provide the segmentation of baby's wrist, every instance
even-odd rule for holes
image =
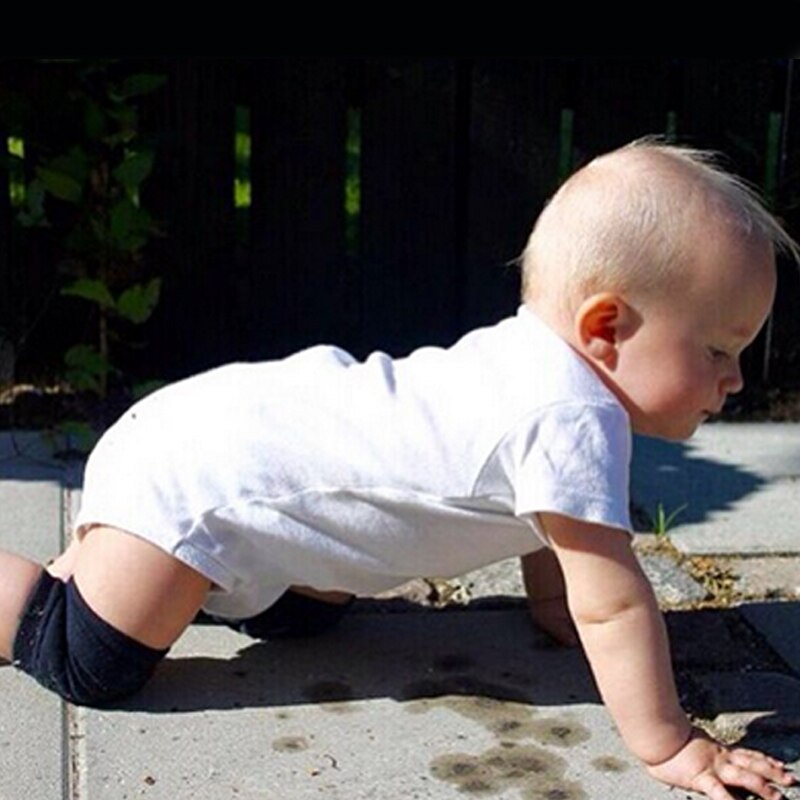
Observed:
[[[677,747],[673,745],[665,749],[666,755],[659,754],[655,758],[651,756],[647,757],[640,756],[640,758],[647,767],[654,768],[661,766],[665,764],[677,756],[689,743],[694,738],[699,731],[687,721],[685,731],[675,737],[675,741],[681,742]]]

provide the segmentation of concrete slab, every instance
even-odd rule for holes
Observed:
[[[698,681],[712,708],[719,710],[712,713],[713,718],[708,726],[711,732],[723,741],[735,741],[744,747],[755,748],[793,765],[796,771],[800,762],[800,680],[786,675],[766,673],[726,673],[711,672],[700,677]],[[800,800],[800,786],[786,790],[784,796],[790,800]]]
[[[751,603],[741,606],[739,610],[748,622],[764,636],[771,646],[796,673],[800,676],[800,602]],[[800,711],[797,716],[800,720]]]
[[[666,612],[665,616],[671,644],[673,663],[683,673],[692,676],[699,673],[724,671],[733,672],[775,672],[786,671],[786,664],[765,640],[742,615],[740,607],[731,608],[671,611]]]
[[[687,554],[800,554],[800,537],[797,533],[800,516],[800,496],[795,481],[800,471],[800,426],[790,423],[774,425],[719,424],[702,427],[689,443],[675,443],[637,437],[632,470],[631,491],[635,502],[653,516],[660,504],[667,514],[680,509],[669,531],[670,538],[678,549]]]
[[[0,480],[0,547],[39,561],[45,561],[60,553],[63,539],[62,518],[64,495],[59,480]]]
[[[525,598],[525,592],[521,576],[520,563],[518,558],[511,558],[468,573],[459,579],[471,599],[486,598],[499,596],[519,598]]]
[[[461,798],[466,791],[510,799],[556,796],[563,798],[669,798],[670,791],[649,779],[624,749],[596,695],[580,653],[554,648],[528,625],[523,610],[353,615],[335,635],[306,642],[258,644],[225,629],[193,626],[151,684],[141,695],[115,711],[81,711],[84,748],[78,770],[92,800],[136,798],[293,798]]]
[[[54,439],[47,434],[36,431],[21,431],[0,431],[0,474],[4,474],[5,467],[11,463],[18,468],[26,464],[40,468],[44,467],[55,468],[59,470],[63,468],[63,463],[54,457],[54,451],[57,444]]]
[[[766,479],[800,477],[800,423],[787,422],[769,423],[728,423],[720,422],[702,426],[688,443],[694,458],[716,460],[729,464],[739,464]]]
[[[653,588],[661,606],[670,606],[696,602],[705,598],[707,594],[706,590],[687,573],[678,566],[673,559],[666,555],[659,553],[643,553],[638,555],[639,561]]]
[[[0,695],[3,699],[3,709],[0,715],[0,799],[11,800],[22,798],[26,800],[52,800],[69,797],[68,749],[66,743],[67,722],[66,707],[57,697],[47,692],[32,680],[9,665],[0,666]]]
[[[751,556],[747,557],[732,556],[715,558],[719,568],[729,570],[735,577],[735,590],[739,596],[754,598],[784,599],[800,598],[800,560],[795,556]]]
[[[758,491],[743,498],[723,509],[710,511],[703,522],[676,526],[669,534],[671,540],[678,550],[688,555],[768,555],[800,555],[800,494],[797,483],[792,480],[783,480],[764,484]]]
[[[41,689],[35,682],[9,666],[0,666],[0,694],[3,698],[3,712],[0,716],[0,799],[24,798],[28,800],[47,800],[68,796],[68,762],[66,706],[57,698]],[[61,467],[53,463],[42,463],[29,455],[20,455],[13,450],[10,437],[0,437],[0,475],[13,476],[13,480],[0,480],[0,547],[40,560],[45,560],[57,554],[61,547],[63,495],[60,483]]]
[[[10,667],[0,667],[0,687],[7,709],[0,717],[0,798],[92,800],[139,798],[263,800],[267,798],[453,798],[489,794],[502,800],[541,798],[669,798],[675,794],[652,781],[627,753],[598,699],[581,653],[555,648],[529,625],[525,609],[481,610],[480,601],[461,610],[411,613],[354,612],[333,635],[314,640],[260,644],[224,628],[192,626],[144,692],[119,708],[103,711],[69,708]],[[796,602],[697,612],[670,612],[667,619],[682,699],[717,731],[792,762],[800,760],[800,660]],[[773,553],[791,529],[791,488],[800,466],[797,426],[713,426],[703,428],[689,446],[659,442],[638,450],[634,484],[669,511],[691,498],[671,533],[677,545],[681,536],[730,539],[736,516],[750,521],[735,547],[750,547],[760,539]],[[80,500],[80,470],[8,449],[8,438],[0,437],[0,545],[43,559],[56,553]],[[474,599],[523,596],[517,564],[514,559],[460,579]],[[676,574],[662,563],[649,567],[660,594],[681,591]],[[786,796],[800,800],[800,790]]]

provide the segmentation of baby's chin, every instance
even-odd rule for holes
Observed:
[[[704,416],[695,422],[682,427],[677,425],[666,428],[662,426],[648,425],[634,426],[633,429],[635,433],[639,435],[666,441],[675,442],[682,442],[690,439],[704,422],[711,418],[710,414]]]

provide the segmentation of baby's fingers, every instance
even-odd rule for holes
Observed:
[[[703,794],[711,800],[735,800],[735,798],[730,794],[722,781],[718,776],[711,772],[705,772],[697,776],[691,787],[694,790]],[[766,800],[777,800],[777,798],[769,797]]]
[[[780,761],[757,751],[738,748],[730,751],[729,755],[731,764],[764,777],[769,781],[786,786],[790,786],[796,782],[794,774]]]
[[[781,800],[783,793],[773,785],[769,779],[760,774],[729,762],[722,765],[718,771],[718,777],[725,785],[740,787],[765,800]]]

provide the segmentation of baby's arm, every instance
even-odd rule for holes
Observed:
[[[716,800],[733,800],[723,785],[741,786],[767,800],[776,800],[782,796],[770,783],[789,785],[794,781],[780,763],[760,753],[722,746],[693,728],[679,704],[672,671],[665,627],[651,588],[632,551],[628,535],[621,531],[575,520],[556,514],[539,514],[564,575],[569,607],[602,697],[628,748],[646,764],[651,775],[669,784],[705,793]]]
[[[575,647],[578,643],[577,634],[567,607],[565,589],[562,571],[554,552],[548,548],[544,547],[521,557],[521,571],[531,616],[537,626],[546,632],[562,645]]]

